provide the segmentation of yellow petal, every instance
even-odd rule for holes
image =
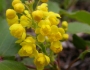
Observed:
[[[42,35],[40,34],[37,36],[37,40],[40,42],[44,42],[45,41],[45,37]]]

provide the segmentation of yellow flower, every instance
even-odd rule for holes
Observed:
[[[51,24],[49,20],[47,19],[43,20],[41,20],[38,24],[39,27],[42,27],[43,25],[47,25],[51,26]]]
[[[36,28],[35,31],[36,34],[39,34],[40,32],[40,28]]]
[[[28,37],[23,41],[31,43],[35,43],[35,39],[31,37]]]
[[[63,28],[59,28],[59,31],[62,35],[65,34],[65,30]]]
[[[12,3],[13,8],[15,4],[20,3],[22,2],[19,0],[13,0]]]
[[[55,39],[57,39],[53,41],[55,41],[62,40],[62,36],[60,32],[57,32],[55,35]]]
[[[44,36],[40,34],[37,36],[37,40],[40,42],[44,42],[45,40],[45,36]]]
[[[19,54],[20,56],[24,56],[35,57],[38,53],[37,49],[36,51],[35,39],[32,37],[31,36],[27,37],[22,43],[19,44],[23,47],[19,50]]]
[[[67,21],[63,21],[62,23],[62,27],[65,28],[69,27],[68,26],[68,25]]]
[[[41,0],[41,2],[48,2],[48,0]]]
[[[20,52],[18,52],[20,56],[24,56],[35,57],[36,56],[38,52],[37,52],[35,44],[24,44],[23,46],[22,44],[22,48],[18,51]]]
[[[12,9],[7,9],[6,12],[6,16],[8,19],[12,19],[13,18],[16,16],[16,12]]]
[[[43,17],[43,12],[39,10],[35,10],[37,11],[33,11],[32,14],[32,15],[34,19],[35,20],[39,22]]]
[[[10,19],[7,18],[7,21],[10,26],[14,24],[18,24],[19,23],[18,19],[19,21],[17,14],[14,18]]]
[[[69,36],[68,34],[63,34],[63,39],[66,40],[70,37]]]
[[[62,43],[61,45],[60,41],[54,41],[56,42],[51,42],[51,44],[50,49],[55,53],[60,53],[58,52],[62,51],[63,47],[62,49]]]
[[[58,28],[58,26],[54,25],[52,25],[51,28],[52,33],[55,33],[59,31]]]
[[[58,33],[53,34],[55,33],[50,34],[48,37],[51,42],[53,41],[57,41],[62,40],[62,36],[60,32],[56,32]]]
[[[26,34],[25,30],[21,24],[14,24],[12,25],[11,25],[9,29],[10,29],[10,33],[13,34],[11,35],[19,39],[24,40],[26,36]]]
[[[27,37],[20,45],[31,44],[35,44],[35,39],[34,38],[30,36],[31,37]]]
[[[35,66],[36,64],[37,70],[43,70],[45,66],[49,64],[50,62],[50,58],[46,55],[45,55],[42,53],[37,53],[39,54],[35,57],[34,62]]]
[[[49,34],[51,31],[51,27],[48,25],[43,25],[40,29],[40,33],[45,36]]]
[[[53,12],[49,12],[49,14],[47,18],[50,20],[52,26],[53,25],[58,25],[60,21],[59,20],[57,17],[61,17],[59,15]]]
[[[62,36],[60,32],[59,31],[58,27],[56,25],[52,25],[51,27],[51,31],[49,35],[48,36],[49,40],[51,41],[55,41],[62,40]]]
[[[48,11],[48,8],[47,5],[48,7],[47,3],[43,3],[39,6],[37,6],[37,9],[40,10],[44,11]]]
[[[20,17],[20,25],[21,23],[23,27],[31,28],[29,27],[31,27],[31,23],[29,18],[27,16],[23,15]]]
[[[14,5],[14,8],[16,12],[20,13],[24,12],[25,8],[23,3],[18,3]]]

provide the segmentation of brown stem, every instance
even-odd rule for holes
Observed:
[[[56,67],[57,65],[57,70],[61,70],[60,69],[59,65],[57,61],[55,61]]]
[[[57,57],[58,66],[60,69],[60,54],[58,54]]]
[[[36,67],[29,65],[24,65],[27,67],[31,69],[35,69],[36,70]]]
[[[0,61],[4,60],[2,59],[4,58],[0,57]]]
[[[78,58],[75,59],[71,62],[66,70],[69,70],[74,63],[80,59]]]
[[[27,67],[31,69],[37,70],[36,67],[29,65],[24,65]],[[43,69],[46,70],[50,70],[48,69]]]

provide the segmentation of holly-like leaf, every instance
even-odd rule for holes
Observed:
[[[0,64],[0,70],[28,70],[23,64],[19,62],[13,61],[3,60],[5,61],[1,61]]]
[[[86,42],[81,38],[74,34],[73,37],[73,44],[74,44],[76,48],[85,50],[86,48]]]
[[[34,59],[32,58],[26,57],[28,58],[23,58],[22,63],[26,64],[27,65],[34,65]]]
[[[20,45],[15,43],[16,39],[12,36],[11,35],[10,33],[8,24],[7,24],[6,20],[2,20],[1,22],[0,20],[0,56],[12,56],[16,55],[19,49],[20,49]]]
[[[81,10],[83,11],[72,12],[68,12],[62,9],[60,9],[60,14],[64,14],[64,15],[77,20],[79,21],[90,25],[90,13],[86,11]]]
[[[81,23],[82,22],[70,22],[68,25],[68,33],[74,34],[79,33],[90,33],[90,25]]]

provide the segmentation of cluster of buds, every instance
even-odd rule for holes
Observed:
[[[51,11],[48,11],[48,7],[47,3],[43,3],[43,2],[47,2],[49,0],[40,0],[42,3],[41,4],[36,6],[35,10],[33,10],[33,6],[34,2],[33,0],[27,1],[26,4],[23,3],[19,0],[13,0],[12,3],[13,9],[7,9],[6,11],[6,15],[7,21],[10,27],[9,29],[12,36],[13,36],[18,39],[16,42],[17,43],[18,43],[23,47],[19,50],[18,54],[23,57],[26,56],[31,57],[29,58],[34,58],[34,64],[36,65],[37,69],[38,70],[43,70],[45,66],[49,64],[51,59],[50,55],[50,51],[56,54],[62,51],[63,47],[62,46],[61,41],[67,40],[68,38],[68,34],[66,34],[67,29],[68,27],[68,23],[65,21],[62,22],[62,26],[60,27],[57,25],[61,22],[60,21],[61,16],[58,14]],[[31,34],[27,34],[26,30],[28,29],[32,29],[33,30],[35,34],[34,36]]]

